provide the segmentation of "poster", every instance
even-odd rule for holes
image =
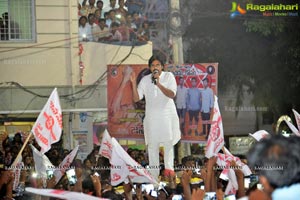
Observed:
[[[93,145],[96,146],[100,146],[101,144],[104,131],[107,129],[107,122],[97,122],[99,123],[94,123],[93,126]]]
[[[108,131],[112,137],[126,139],[144,139],[142,122],[145,114],[145,102],[143,101],[136,103],[133,102],[132,91],[132,86],[130,80],[131,73],[135,73],[137,78],[137,83],[145,75],[149,73],[148,65],[108,65],[107,89],[108,103]]]
[[[74,147],[76,147],[78,145],[79,145],[79,149],[77,157],[82,160],[90,153],[91,146],[89,146],[89,141],[88,143],[89,137],[89,128],[91,121],[91,120],[90,116],[88,112],[81,112],[77,113],[74,113],[74,117],[72,125],[73,146]]]
[[[174,100],[176,105],[177,112],[179,117],[182,136],[181,141],[197,142],[202,141],[206,141],[210,130],[210,125],[212,117],[211,110],[213,106],[214,101],[212,96],[217,95],[218,64],[219,63],[197,63],[195,64],[171,65],[165,65],[165,70],[172,72],[175,76],[178,85],[177,90],[176,96]]]
[[[195,64],[171,65],[165,65],[164,70],[172,72],[175,76],[178,85],[176,98],[174,99],[181,126],[182,137],[181,141],[194,142],[205,141],[208,136],[212,116],[210,112],[214,102],[213,96],[217,94],[218,63],[197,63]],[[143,119],[145,114],[144,110],[145,106],[145,102],[134,103],[132,99],[132,88],[130,80],[131,73],[136,73],[138,83],[145,74],[149,73],[148,65],[122,65],[118,66],[112,65],[108,65],[108,92],[108,131],[113,137],[125,139],[144,139],[143,132]]]

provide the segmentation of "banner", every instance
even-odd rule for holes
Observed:
[[[82,193],[76,192],[67,191],[63,190],[51,189],[39,189],[30,187],[26,187],[25,190],[27,192],[35,194],[44,196],[60,198],[60,199],[73,200],[105,200],[102,198],[97,197]]]
[[[77,152],[78,152],[79,146],[77,146],[70,152],[72,153],[69,153],[55,170],[54,172],[55,178],[56,183],[59,183],[58,182],[64,174],[70,167],[71,164],[76,156]]]
[[[177,111],[179,117],[181,129],[182,134],[181,141],[197,142],[202,141],[206,141],[208,137],[210,121],[212,116],[211,109],[213,105],[213,96],[218,94],[217,93],[218,67],[218,63],[197,63],[193,64],[173,65],[165,65],[165,71],[169,71],[173,72],[176,78],[178,87],[177,88],[177,94],[175,100]]]
[[[107,122],[98,122],[100,123],[96,122],[98,123],[93,123],[93,144],[97,146],[101,145],[101,143],[104,131],[107,129]]]
[[[177,90],[177,94],[175,100],[177,111],[180,120],[182,136],[181,141],[195,142],[206,141],[208,137],[212,115],[211,111],[214,103],[213,96],[217,94],[218,63],[198,63],[194,64],[172,65],[165,65],[164,70],[172,72],[175,76],[178,85]],[[143,130],[143,120],[145,113],[145,102],[143,101],[136,103],[133,102],[132,97],[132,89],[130,79],[131,74],[135,73],[137,77],[137,83],[144,76],[150,73],[147,65],[121,65],[117,66],[113,65],[108,65],[108,73],[107,84],[111,87],[107,87],[108,105],[108,131],[113,135],[111,137],[127,139],[144,139]]]
[[[59,98],[56,87],[52,92],[47,102],[37,118],[36,122],[32,128],[32,131],[35,138],[37,142],[41,148],[41,152],[44,153],[48,151],[51,147],[51,144],[59,141],[61,136],[62,130],[62,113]]]
[[[147,170],[129,156],[127,152],[122,148],[115,138],[112,138],[112,144],[113,146],[112,151],[112,155],[110,160],[111,166],[112,164],[111,171],[111,185],[115,186],[123,182],[129,181],[128,177],[133,181],[131,182],[140,183],[151,183],[158,184],[157,182]]]
[[[116,138],[139,139],[144,139],[143,130],[143,120],[145,113],[145,102],[143,101],[136,103],[133,102],[132,85],[131,87],[130,77],[132,73],[136,73],[138,83],[144,75],[145,76],[149,71],[148,66],[146,65],[120,65],[116,66],[112,65],[108,65],[108,71],[107,84],[110,87],[107,87],[108,105],[108,131],[113,135],[111,136]]]
[[[212,124],[210,132],[207,143],[205,155],[207,158],[211,158],[211,157],[216,155],[224,145],[224,134],[222,120],[221,114],[219,109],[218,100],[217,96],[215,96],[213,113]]]

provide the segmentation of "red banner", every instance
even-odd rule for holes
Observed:
[[[148,65],[118,65],[120,66],[109,65],[108,68],[107,86],[108,106],[108,130],[112,137],[118,138],[137,139],[144,139],[143,130],[143,125],[142,121],[144,117],[145,113],[145,102],[134,103],[132,95],[132,88],[130,80],[131,73],[135,73],[138,81],[147,73],[148,69]]]

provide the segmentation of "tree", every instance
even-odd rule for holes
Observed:
[[[229,16],[230,14],[231,2],[219,0],[212,0],[198,1],[183,1],[181,7],[184,16],[189,17],[191,22],[187,28],[183,37],[185,48],[185,57],[187,63],[196,62],[219,62],[219,90],[225,90],[229,88],[237,90],[236,105],[241,105],[245,87],[249,93],[253,94],[253,106],[267,106],[276,118],[283,114],[291,113],[291,107],[300,111],[300,94],[298,94],[300,87],[300,64],[299,60],[300,56],[300,22],[299,17],[263,17],[261,13],[257,12],[253,13],[248,13],[243,16],[238,16],[232,20]],[[267,4],[266,2],[256,1],[257,4]]]

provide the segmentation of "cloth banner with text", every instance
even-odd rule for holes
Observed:
[[[44,153],[48,151],[51,147],[51,143],[52,144],[59,141],[61,136],[62,130],[62,113],[59,98],[56,87],[52,92],[47,102],[42,110],[39,115],[33,127],[32,126],[32,131],[36,141],[39,145],[41,148],[41,152]]]

